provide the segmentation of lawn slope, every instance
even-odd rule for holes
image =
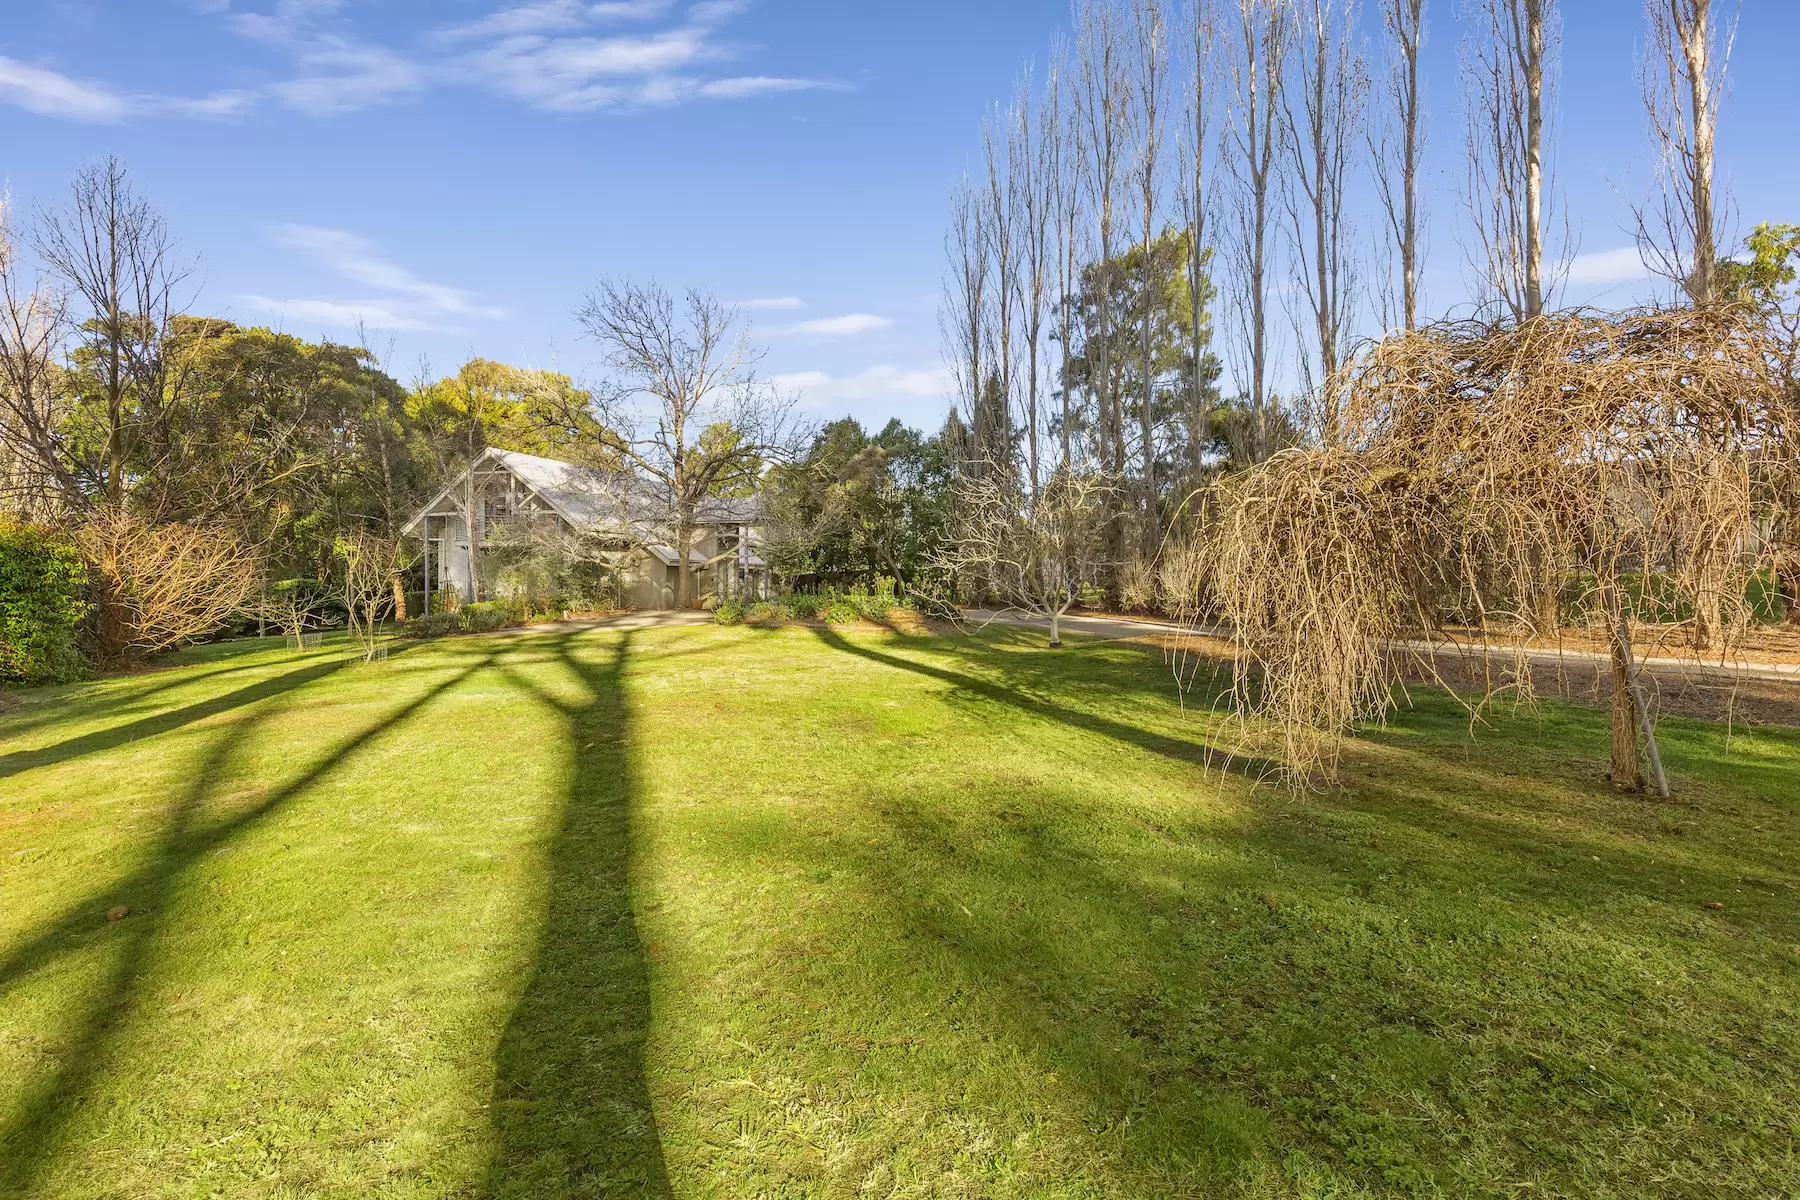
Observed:
[[[871,1196],[1090,1197],[1403,1195],[1766,1196],[1800,1192],[1800,733],[1667,722],[1664,751],[1680,795],[1666,805],[1617,795],[1604,785],[1605,716],[1570,706],[1499,718],[1471,742],[1461,709],[1432,698],[1355,742],[1342,791],[1297,797],[1206,758],[1214,712],[1177,701],[1157,652],[1115,643],[1048,651],[1035,633],[948,640],[869,631],[692,629],[470,637],[409,647],[383,664],[238,646],[206,648],[169,671],[21,694],[0,719],[0,1196]]]

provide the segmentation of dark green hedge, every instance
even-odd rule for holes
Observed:
[[[0,681],[25,684],[64,682],[88,675],[89,664],[79,644],[82,625],[92,610],[89,568],[75,545],[57,532],[0,517]]]

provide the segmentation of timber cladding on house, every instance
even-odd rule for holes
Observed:
[[[675,607],[677,563],[675,512],[665,500],[627,475],[512,451],[488,449],[438,492],[401,530],[423,544],[420,569],[428,592],[454,592],[468,601],[506,592],[485,576],[483,555],[510,549],[534,550],[572,562],[595,564],[612,576],[622,601],[631,608],[662,609]],[[705,500],[695,513],[688,552],[692,596],[759,598],[769,593],[769,566],[759,552],[763,543],[756,496]]]

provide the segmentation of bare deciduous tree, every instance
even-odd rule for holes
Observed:
[[[988,321],[990,301],[990,266],[989,233],[983,206],[966,177],[951,190],[951,222],[945,239],[946,265],[943,302],[939,317],[945,352],[961,401],[970,413],[972,423],[977,419],[988,377]]]
[[[1122,398],[1114,393],[1115,365],[1110,361],[1115,322],[1112,310],[1114,257],[1128,138],[1127,122],[1132,98],[1125,38],[1115,0],[1078,0],[1075,16],[1077,29],[1076,107],[1081,126],[1084,176],[1096,236],[1098,278],[1094,286],[1098,298],[1093,327],[1083,331],[1087,343],[1096,349],[1089,373],[1096,408],[1093,423],[1096,458],[1116,478],[1124,473],[1124,437]]]
[[[51,274],[81,308],[76,329],[96,387],[101,446],[97,455],[82,460],[80,497],[117,508],[124,504],[134,466],[133,457],[140,444],[167,445],[165,423],[175,399],[164,349],[171,318],[179,313],[178,293],[188,272],[174,261],[174,248],[162,215],[134,192],[122,161],[110,157],[78,173],[67,208],[40,211],[35,232],[36,248]]]
[[[755,481],[765,464],[791,456],[801,432],[793,419],[793,401],[755,376],[756,354],[749,348],[736,311],[702,290],[688,289],[680,303],[660,285],[604,278],[575,314],[586,335],[603,344],[616,375],[610,386],[595,393],[596,413],[624,470],[637,476],[658,499],[657,521],[665,526],[677,560],[675,601],[682,608],[693,602],[690,559],[701,505],[723,487]]]
[[[1014,325],[1021,274],[1020,188],[1014,165],[1017,110],[1003,110],[997,104],[982,127],[986,188],[979,216],[986,230],[993,286],[985,292],[989,303],[983,329],[988,340],[988,372],[977,395],[979,403],[971,412],[971,426],[978,455],[1000,464],[1012,462],[1013,406],[1017,391],[1015,377],[1019,349]]]
[[[1029,74],[1021,84],[1010,130],[1009,173],[1017,203],[1019,262],[1015,291],[1025,349],[1025,380],[1024,413],[1027,477],[1034,492],[1042,477],[1040,460],[1041,398],[1045,320],[1054,273],[1054,236],[1051,226],[1056,203],[1056,170],[1059,109],[1056,97],[1061,86],[1052,67],[1041,97],[1034,96]]]
[[[182,523],[154,525],[120,507],[93,508],[77,537],[100,577],[102,594],[97,613],[97,656],[102,665],[117,666],[211,633],[242,608],[258,586],[261,565],[256,551],[229,527]]]
[[[1427,132],[1427,120],[1422,101],[1421,56],[1425,39],[1425,0],[1382,0],[1383,22],[1387,40],[1387,73],[1382,90],[1383,111],[1371,149],[1376,187],[1386,219],[1394,260],[1390,288],[1383,294],[1384,323],[1408,331],[1415,329],[1419,321],[1420,289],[1419,277],[1424,220],[1420,205],[1419,173]]]
[[[1206,168],[1214,105],[1213,80],[1216,31],[1214,0],[1189,0],[1184,16],[1182,67],[1184,89],[1181,136],[1178,145],[1177,203],[1181,222],[1190,233],[1183,265],[1190,298],[1189,358],[1186,403],[1186,468],[1190,486],[1201,477],[1205,435],[1211,414],[1205,410],[1211,393],[1204,363],[1211,334],[1205,300],[1211,285],[1209,277],[1210,247],[1206,240],[1211,194]]]
[[[1248,373],[1249,455],[1256,462],[1266,457],[1271,447],[1268,311],[1272,280],[1272,205],[1279,200],[1278,160],[1283,142],[1282,95],[1292,33],[1291,0],[1236,0],[1225,74],[1229,89],[1229,123],[1222,139],[1221,158],[1231,181],[1230,228],[1228,278],[1239,309],[1237,332]]]
[[[1282,95],[1287,144],[1293,158],[1296,187],[1289,195],[1289,209],[1298,262],[1295,273],[1310,322],[1312,344],[1300,358],[1302,373],[1317,404],[1320,430],[1325,445],[1335,444],[1339,436],[1339,376],[1353,312],[1358,273],[1345,208],[1352,145],[1358,142],[1369,82],[1355,31],[1357,10],[1354,0],[1296,0],[1295,74]]]
[[[1148,298],[1161,292],[1164,282],[1157,277],[1164,260],[1151,252],[1157,235],[1161,161],[1168,98],[1171,51],[1168,27],[1162,12],[1161,0],[1132,0],[1135,101],[1131,108],[1134,157],[1133,172],[1141,201],[1139,227],[1145,300],[1140,322],[1140,394],[1137,400],[1142,515],[1141,548],[1146,561],[1155,555],[1160,532],[1156,482],[1155,383],[1152,332],[1156,306]]]
[[[397,618],[404,619],[404,594],[395,585],[413,561],[402,540],[380,535],[368,530],[355,530],[338,535],[333,550],[342,567],[344,596],[350,633],[362,652],[365,661],[373,660],[381,647],[380,612],[398,597]]]
[[[1555,0],[1465,0],[1464,15],[1471,28],[1462,50],[1467,160],[1465,201],[1472,217],[1474,244],[1469,249],[1478,288],[1488,306],[1498,306],[1517,322],[1531,319],[1544,312],[1547,295],[1556,291],[1565,269],[1569,238],[1565,224],[1562,242],[1547,272],[1545,238],[1555,221],[1554,193],[1547,164],[1546,114],[1554,112],[1556,53],[1561,29]]]
[[[1113,486],[1100,474],[1054,471],[1033,497],[999,471],[968,472],[958,480],[953,536],[936,556],[936,565],[952,574],[973,579],[1013,609],[1050,620],[1050,646],[1060,646],[1060,620],[1081,597],[1084,588],[1099,583],[1106,565],[1102,549],[1106,542],[1103,527],[1117,510]]]
[[[1714,186],[1714,146],[1719,105],[1726,88],[1726,71],[1736,33],[1736,14],[1722,27],[1709,0],[1644,0],[1650,35],[1638,69],[1651,132],[1658,151],[1662,193],[1658,202],[1635,210],[1637,245],[1647,268],[1677,284],[1694,304],[1710,304],[1720,299],[1716,266],[1725,222]]]
[[[1040,125],[1044,149],[1045,182],[1050,191],[1056,255],[1057,318],[1060,365],[1057,378],[1060,469],[1067,472],[1072,466],[1073,415],[1070,402],[1074,312],[1082,251],[1081,223],[1083,204],[1081,165],[1084,159],[1077,105],[1073,100],[1074,77],[1068,64],[1068,43],[1060,41],[1053,45]]]
[[[60,384],[61,369],[56,360],[66,328],[67,310],[62,297],[35,278],[27,282],[10,231],[10,206],[0,197],[0,505],[46,520],[78,501],[80,493],[69,450],[63,445],[66,400]]]
[[[272,625],[281,630],[292,648],[299,649],[306,631],[318,621],[317,607],[312,595],[298,587],[274,587],[266,578],[259,581],[256,592],[246,599],[241,611],[244,615],[257,621],[259,637],[263,635],[264,624]]]

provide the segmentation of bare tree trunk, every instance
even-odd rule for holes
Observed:
[[[1018,204],[1016,181],[1009,169],[1013,132],[1010,117],[997,108],[985,124],[983,141],[987,182],[986,224],[995,285],[989,294],[993,306],[987,329],[994,340],[989,372],[993,387],[985,386],[981,394],[989,404],[986,423],[976,422],[976,434],[987,461],[1011,467],[1013,452],[1011,441],[1017,348],[1014,344],[1014,316],[1019,285]]]
[[[1638,715],[1630,678],[1632,649],[1625,631],[1623,615],[1611,621],[1614,631],[1611,640],[1612,692],[1610,727],[1611,731],[1611,754],[1610,779],[1617,786],[1636,790],[1642,787],[1642,777],[1639,766]]]
[[[1800,627],[1800,564],[1777,570],[1777,574],[1781,584],[1780,589],[1784,606],[1784,620],[1788,625]]]
[[[1669,799],[1670,791],[1655,733],[1640,684],[1628,624],[1616,584],[1612,590],[1616,615],[1612,623],[1612,656],[1613,678],[1611,779],[1618,786],[1642,790],[1645,782],[1638,758],[1640,743],[1647,752],[1651,770],[1650,779],[1659,798]]]
[[[1059,328],[1060,357],[1058,422],[1060,469],[1067,473],[1072,463],[1072,417],[1070,401],[1074,303],[1079,284],[1077,229],[1081,219],[1080,165],[1083,157],[1077,121],[1079,106],[1070,100],[1074,77],[1068,64],[1068,44],[1059,40],[1052,51],[1052,74],[1047,83],[1041,132],[1047,152],[1047,181],[1052,193],[1051,208],[1056,230],[1057,309]]]
[[[1725,75],[1736,32],[1736,16],[1721,30],[1713,18],[1712,0],[1645,0],[1650,37],[1639,66],[1641,89],[1659,155],[1662,195],[1654,221],[1646,209],[1635,209],[1640,254],[1649,270],[1675,281],[1696,306],[1718,302],[1717,263],[1721,221],[1714,189],[1714,148],[1719,103],[1725,89]]]
[[[1210,285],[1206,237],[1209,196],[1204,162],[1210,135],[1212,98],[1209,83],[1212,77],[1215,33],[1213,0],[1192,0],[1187,16],[1186,97],[1178,195],[1188,239],[1185,261],[1190,307],[1186,488],[1196,488],[1202,475],[1206,437],[1212,413],[1208,411],[1205,365],[1210,335],[1206,305]]]
[[[693,522],[684,512],[677,526],[675,552],[677,560],[676,565],[675,607],[679,610],[689,608],[691,596],[690,548],[693,532]]]
[[[1418,326],[1419,292],[1420,225],[1418,171],[1424,144],[1424,114],[1421,104],[1420,57],[1423,45],[1425,0],[1384,0],[1383,14],[1389,45],[1389,72],[1386,89],[1388,116],[1399,128],[1399,147],[1392,146],[1392,128],[1384,130],[1381,145],[1374,147],[1376,182],[1388,223],[1388,231],[1399,260],[1399,303],[1401,327],[1409,332]]]
[[[1283,82],[1289,50],[1290,0],[1237,0],[1239,14],[1230,67],[1232,122],[1224,143],[1224,159],[1234,181],[1236,220],[1234,270],[1244,325],[1241,335],[1249,362],[1250,458],[1260,462],[1270,454],[1271,431],[1268,390],[1269,206],[1278,182],[1274,169],[1281,138],[1280,113]]]
[[[969,415],[971,434],[979,445],[983,389],[986,385],[985,349],[987,340],[989,254],[987,222],[968,180],[964,178],[952,192],[950,229],[946,239],[947,270],[943,327],[947,353]]]
[[[467,555],[467,600],[471,603],[479,602],[478,569],[479,531],[478,496],[475,470],[480,456],[472,460],[469,468],[465,489],[464,512],[468,544]]]
[[[1527,122],[1526,183],[1525,315],[1529,320],[1543,312],[1543,250],[1542,239],[1543,199],[1543,95],[1545,42],[1544,11],[1547,0],[1521,0],[1526,14],[1526,31],[1520,51],[1526,83]]]
[[[1346,239],[1344,204],[1349,171],[1349,150],[1359,125],[1368,83],[1350,20],[1353,13],[1342,0],[1302,0],[1297,88],[1290,84],[1282,101],[1301,202],[1291,206],[1295,243],[1306,263],[1298,275],[1314,327],[1317,377],[1310,382],[1319,401],[1322,442],[1334,447],[1340,439],[1338,389],[1342,341],[1346,334],[1355,285],[1355,271]],[[1290,102],[1298,91],[1298,109]]]
[[[1060,85],[1052,72],[1043,99],[1034,98],[1028,81],[1021,86],[1011,127],[1010,172],[1022,227],[1021,256],[1017,296],[1026,356],[1025,406],[1027,469],[1032,494],[1036,495],[1042,477],[1040,459],[1042,344],[1045,310],[1045,293],[1050,281],[1050,221],[1055,202],[1056,183],[1053,177],[1055,125],[1058,111],[1054,96]]]
[[[1078,10],[1081,95],[1079,105],[1085,133],[1084,148],[1098,234],[1097,327],[1084,332],[1091,349],[1090,382],[1095,393],[1099,458],[1109,468],[1115,465],[1113,439],[1115,398],[1112,394],[1112,282],[1116,195],[1125,97],[1117,19],[1110,0],[1084,0]]]
[[[1163,112],[1162,107],[1168,72],[1167,32],[1158,0],[1133,0],[1137,58],[1137,170],[1141,201],[1141,244],[1144,297],[1140,325],[1140,366],[1139,429],[1143,511],[1142,550],[1148,559],[1155,556],[1160,531],[1156,469],[1156,442],[1154,401],[1156,372],[1153,354],[1152,333],[1155,298],[1161,288],[1160,265],[1154,254]]]
[[[1080,91],[1078,105],[1084,129],[1085,162],[1098,232],[1097,327],[1085,331],[1089,360],[1089,377],[1096,401],[1098,458],[1103,468],[1116,478],[1123,475],[1124,444],[1122,406],[1114,386],[1114,343],[1116,330],[1113,313],[1115,209],[1129,95],[1119,23],[1113,0],[1080,0],[1077,10]],[[1104,524],[1105,562],[1116,563],[1120,558],[1120,522],[1111,519]],[[1117,594],[1116,572],[1106,571],[1106,591]]]
[[[1468,172],[1464,196],[1473,220],[1473,263],[1490,303],[1499,303],[1516,322],[1541,316],[1561,267],[1547,275],[1545,235],[1551,221],[1546,153],[1546,112],[1552,100],[1552,62],[1557,24],[1556,0],[1468,0],[1471,32],[1462,49],[1467,127]]]

